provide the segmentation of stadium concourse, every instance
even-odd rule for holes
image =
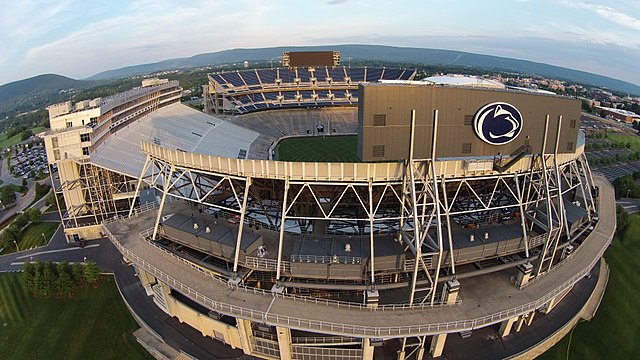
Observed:
[[[483,353],[483,358],[531,356],[553,343],[581,318],[592,316],[602,295],[608,272],[601,258],[615,231],[613,191],[606,179],[592,175],[584,151],[584,134],[579,131],[579,100],[549,95],[401,80],[415,77],[415,70],[324,66],[218,72],[209,76],[207,114],[180,104],[178,83],[154,79],[115,100],[59,105],[51,110],[52,130],[45,139],[49,163],[59,169],[52,177],[57,192],[64,197],[68,211],[62,215],[68,242],[107,236],[136,271],[142,286],[158,308],[211,338],[258,358],[305,359],[421,359],[431,357],[462,358],[487,342],[507,345]],[[272,161],[273,148],[281,138],[320,135],[357,134],[359,163]]]

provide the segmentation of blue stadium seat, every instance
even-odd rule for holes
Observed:
[[[329,68],[328,71],[330,76],[334,82],[343,82],[345,77],[344,68],[340,67],[335,67],[337,68]]]
[[[318,82],[322,82],[326,81],[327,73],[326,67],[319,67],[315,68],[314,74]]]
[[[318,95],[318,99],[327,99],[328,97],[329,91],[325,90],[316,90],[316,94]]]
[[[225,79],[219,74],[215,73],[217,74],[211,74],[211,77],[217,82],[222,85],[227,85],[227,83]]]
[[[235,72],[230,72],[228,73],[221,73],[220,75],[229,83],[236,87],[245,86],[245,84],[239,74]]]
[[[308,70],[307,68],[297,68],[298,76],[301,80],[301,82],[308,83],[310,82],[311,74]]]
[[[366,77],[366,81],[369,82],[376,82],[381,79],[382,73],[382,69],[378,68],[367,68]]]
[[[277,100],[278,92],[265,92],[264,95],[267,100]]]
[[[385,68],[383,74],[382,79],[387,80],[398,80],[402,74],[404,70],[402,69],[395,69]]]
[[[352,83],[363,82],[364,80],[364,68],[348,68],[344,70],[346,70],[348,75],[351,79]]]
[[[304,91],[299,91],[299,94],[302,95],[303,100],[312,101],[313,101],[312,98],[313,91],[307,90],[302,90]]]
[[[275,84],[276,74],[276,70],[274,69],[259,69],[261,70],[257,70],[259,76],[261,81],[262,81],[263,85],[273,85]]]
[[[255,71],[256,70],[246,70],[248,71],[244,71],[240,72],[240,74],[248,86],[255,85],[260,85],[260,83]]]
[[[333,93],[336,98],[341,97],[345,97],[346,95],[346,94],[345,90],[332,90],[331,92]]]
[[[415,70],[413,69],[405,69],[403,73],[399,78],[403,80],[409,80],[411,77],[415,72]]]
[[[293,83],[293,80],[295,76],[295,73],[289,69],[279,69],[279,73],[282,85],[283,84],[289,84]]]

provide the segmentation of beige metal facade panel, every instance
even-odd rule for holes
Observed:
[[[49,164],[53,164],[57,161],[67,159],[78,159],[87,158],[88,156],[83,155],[82,148],[91,146],[91,142],[81,142],[81,134],[92,133],[92,129],[87,127],[75,127],[77,128],[72,128],[67,131],[55,132],[49,134],[44,137],[45,146],[47,157]],[[59,158],[56,158],[56,151],[57,153]]]
[[[559,116],[563,117],[558,153],[571,153],[575,151],[579,127],[580,104],[578,100],[554,96],[540,95],[508,91],[447,87],[400,85],[365,84],[360,86],[359,133],[359,154],[362,161],[380,161],[408,158],[410,129],[410,116],[412,108],[416,110],[415,158],[426,158],[430,157],[434,112],[438,109],[437,157],[488,156],[509,154],[521,146],[527,144],[531,145],[533,153],[541,153],[544,134],[546,115],[550,118],[545,153],[554,153]],[[476,134],[470,121],[479,109],[487,104],[498,101],[512,104],[521,112],[523,119],[522,130],[516,139],[506,145],[492,145],[484,142]],[[373,119],[375,114],[386,115],[386,126],[374,126]],[[384,157],[374,157],[373,149],[377,145],[384,145]],[[463,152],[463,144],[466,144],[467,152]]]
[[[202,154],[180,152],[142,141],[141,146],[144,153],[182,167],[241,177],[246,177],[311,181],[355,181],[359,182],[402,181],[403,171],[403,162],[345,163],[320,163],[233,159]],[[464,160],[436,161],[436,174],[450,177],[456,177],[470,175],[487,175],[497,173],[493,171],[471,171],[465,170]],[[521,172],[530,170],[531,157],[525,157],[511,167],[508,172]],[[558,159],[559,163],[569,162],[582,154],[583,146],[576,153],[568,154],[559,154]],[[547,159],[547,166],[552,166],[552,159]]]
[[[71,127],[77,127],[87,125],[90,123],[91,118],[99,118],[101,114],[101,108],[94,108],[81,111],[70,113],[52,118],[50,118],[50,127],[53,131],[57,130],[61,130],[69,128],[68,123],[71,123]]]

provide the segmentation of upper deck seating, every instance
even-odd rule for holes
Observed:
[[[384,80],[412,79],[415,74],[415,70],[369,67],[356,67],[352,68],[342,67],[321,67],[309,68],[296,68],[258,69],[235,71],[211,74],[211,79],[217,83],[215,88],[230,100],[232,111],[240,114],[258,110],[281,108],[313,106],[348,105],[356,104],[358,100],[357,85],[362,82],[372,82]],[[351,81],[346,82],[347,76]],[[331,77],[331,82],[326,81]]]

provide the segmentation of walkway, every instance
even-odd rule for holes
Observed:
[[[453,309],[447,307],[394,310],[372,310],[311,301],[303,301],[289,297],[275,297],[268,291],[229,287],[225,282],[193,269],[182,260],[156,247],[139,236],[140,232],[152,226],[155,218],[155,211],[149,211],[134,218],[109,224],[105,226],[112,241],[126,257],[164,282],[203,305],[224,314],[286,327],[332,334],[362,337],[387,338],[436,334],[446,332],[456,332],[483,327],[535,310],[557,295],[570,288],[592,269],[609,245],[615,230],[615,206],[613,188],[604,178],[596,176],[595,180],[600,189],[600,220],[593,231],[568,260],[520,291],[509,281],[515,271],[509,270],[461,280],[460,295],[464,301]]]

